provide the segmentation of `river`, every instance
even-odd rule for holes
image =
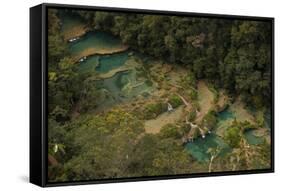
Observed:
[[[124,66],[130,59],[134,59],[129,55],[132,54],[136,55],[138,54],[128,49],[128,47],[123,44],[120,39],[108,33],[97,31],[87,31],[87,32],[74,41],[69,43],[70,52],[76,60],[83,58],[83,60],[78,63],[79,72],[95,75],[109,72],[113,70]],[[145,97],[154,89],[153,84],[147,83],[148,79],[146,79],[145,75],[141,75],[142,71],[136,67],[126,71],[117,72],[110,77],[96,81],[97,89],[104,95],[104,99],[101,102],[102,107],[107,107],[124,102],[142,95]],[[231,111],[230,109],[226,109],[218,114],[218,124],[212,133],[207,135],[204,139],[200,137],[189,143],[187,143],[185,147],[194,158],[201,162],[208,162],[210,158],[208,151],[211,148],[220,148],[220,157],[228,153],[232,150],[223,139],[221,134],[219,137],[220,128],[228,128],[232,120],[237,117],[235,112]],[[69,34],[68,29],[76,25],[83,29],[83,23],[78,19],[74,19],[72,24],[67,18],[64,18],[65,26],[63,25],[62,29],[69,39],[72,34]],[[245,137],[249,144],[256,145],[262,142],[263,139],[254,135],[252,130],[245,132]],[[138,59],[146,59],[146,57],[142,55],[142,57],[138,57]]]

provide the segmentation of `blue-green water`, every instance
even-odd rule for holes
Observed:
[[[101,73],[105,73],[110,71],[111,70],[115,69],[123,65],[125,65],[124,64],[128,58],[128,53],[126,52],[120,52],[122,53],[118,53],[111,55],[101,56],[99,62],[98,66],[96,67],[96,71]]]
[[[245,138],[250,145],[257,145],[263,143],[263,141],[264,141],[262,137],[258,137],[253,134],[253,130],[249,130],[245,132],[244,135]]]
[[[89,32],[78,40],[70,44],[70,52],[73,54],[78,54],[86,50],[87,49],[91,49],[93,48],[101,50],[103,49],[110,48],[117,48],[123,45],[120,39],[115,37],[112,35],[104,32],[98,31],[90,32]]]
[[[211,148],[215,149],[218,148],[219,150],[219,156],[223,156],[224,155],[228,152],[232,150],[231,149],[221,138],[214,134],[209,134],[211,135],[207,135],[206,138],[196,138],[194,142],[188,143],[187,142],[186,147],[189,153],[196,159],[201,162],[207,162],[209,161],[211,156],[208,152],[209,149]]]
[[[217,146],[220,150],[220,156],[224,155],[225,154],[230,151],[231,151],[231,148],[225,143],[223,139],[216,135],[217,134],[211,133],[213,134],[207,135],[205,139],[199,138],[195,139],[195,141],[190,143],[187,143],[186,147],[190,154],[199,161],[201,162],[205,162],[209,161],[211,155],[207,153],[209,148],[217,148]],[[218,127],[220,123],[221,122],[231,119],[234,119],[234,114],[228,109],[218,113]]]
[[[78,66],[79,72],[84,73],[89,73],[95,71],[97,66],[98,66],[99,62],[100,56],[91,56],[87,58],[84,62],[80,63],[79,64],[79,68]]]
[[[209,161],[211,155],[207,153],[207,152],[209,148],[214,148],[218,147],[221,149],[220,154],[222,156],[232,150],[223,139],[214,134],[210,134],[212,135],[207,135],[205,139],[199,138],[194,140],[196,141],[189,143],[186,144],[186,147],[189,153],[200,162],[204,162]],[[223,126],[223,127],[219,124],[227,120],[231,120],[235,119],[235,113],[230,110],[230,108],[218,113],[218,126],[217,128],[228,128],[228,126]],[[250,145],[256,145],[260,144],[265,140],[261,137],[258,137],[254,135],[254,130],[249,130],[244,133],[244,137]]]
[[[87,72],[87,73],[95,71],[99,73],[105,73],[124,65],[128,58],[128,53],[127,51],[125,52],[117,53],[110,55],[96,55],[88,57],[86,60],[80,63],[79,64],[79,71],[83,73]]]
[[[112,106],[113,104],[117,104],[140,95],[149,95],[149,93],[153,88],[151,84],[147,83],[143,75],[140,82],[138,74],[140,72],[136,69],[132,69],[129,71],[115,73],[111,78],[104,79],[96,82],[98,88],[106,97],[105,102],[100,105],[105,105]],[[79,63],[78,68],[81,73],[87,73],[95,75],[98,73],[106,73],[118,68],[125,64],[129,57],[129,52],[127,51],[112,54],[96,55],[89,56],[83,61]],[[93,48],[98,50],[102,50],[102,49],[119,47],[123,46],[120,39],[117,38],[110,34],[98,31],[93,32],[89,32],[78,40],[74,42],[70,43],[70,49],[72,54],[78,54],[89,49]],[[134,58],[143,60],[134,52],[131,52],[130,55],[134,55]]]
[[[226,109],[223,111],[218,113],[218,119],[219,121],[223,121],[231,119],[234,119],[235,118],[235,114],[228,109]]]
[[[97,81],[96,82],[98,90],[105,92],[106,97],[107,98],[102,101],[100,107],[105,108],[113,106],[117,104],[124,103],[128,102],[128,101],[133,99],[140,95],[143,95],[144,92],[148,92],[152,90],[153,88],[152,86],[148,86],[145,82],[140,85],[136,86],[136,88],[135,89],[134,85],[139,82],[136,81],[135,71],[133,70],[131,71],[119,72],[114,75],[113,77]]]
[[[245,132],[244,133],[244,137],[250,145],[255,145],[259,144],[263,142],[263,138],[262,137],[258,137],[254,135],[254,130],[249,130]],[[235,113],[231,111],[230,110],[229,108],[223,111],[218,114],[218,119],[219,121],[223,121],[231,119],[234,119],[235,117]]]
[[[122,91],[123,86],[127,83],[126,82],[124,79],[128,78],[128,77],[130,74],[130,72],[118,72],[120,73],[116,73],[113,77],[102,80],[97,81],[97,88],[100,89],[104,89],[109,92],[109,96],[107,100],[104,101],[107,103],[102,103],[106,105],[111,105],[116,103],[120,103],[128,99],[128,97],[126,97]]]

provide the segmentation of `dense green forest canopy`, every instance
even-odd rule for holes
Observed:
[[[109,178],[164,175],[203,172],[210,170],[209,164],[202,164],[192,158],[178,140],[184,133],[184,129],[177,124],[171,124],[162,128],[159,134],[145,134],[143,122],[139,115],[119,108],[114,108],[108,112],[93,115],[88,111],[97,105],[98,92],[94,83],[88,75],[79,73],[76,65],[69,51],[68,42],[64,40],[60,30],[61,21],[58,14],[66,13],[74,15],[82,19],[90,30],[96,30],[108,32],[120,38],[124,44],[129,45],[130,49],[160,60],[188,68],[191,72],[183,82],[186,87],[195,88],[197,79],[205,79],[217,89],[225,89],[230,96],[240,96],[250,106],[255,109],[270,108],[271,93],[271,48],[272,44],[271,23],[263,21],[227,19],[137,14],[113,12],[56,10],[50,9],[48,14],[48,116],[49,156],[53,165],[49,166],[49,179],[53,181],[86,180]],[[269,145],[265,143],[257,147],[246,148],[241,133],[245,125],[234,121],[232,129],[226,132],[227,142],[235,148],[234,152],[223,158],[219,158],[213,162],[213,169],[219,171],[226,170],[240,170],[267,167],[270,156]],[[216,127],[216,120],[214,112],[210,112],[205,116],[206,123]],[[81,116],[71,121],[72,116],[76,108],[78,102]],[[196,99],[196,93],[191,92],[190,99]],[[179,106],[182,102],[178,97],[174,97]],[[216,150],[209,150],[212,156],[216,156]],[[196,109],[189,114],[196,115]],[[258,148],[258,154],[252,151]]]
[[[271,23],[264,21],[252,21],[229,19],[204,18],[152,15],[99,12],[92,13],[80,11],[79,13],[87,22],[90,27],[95,29],[108,31],[120,37],[124,43],[129,44],[131,48],[135,49],[153,57],[164,59],[171,63],[176,63],[188,66],[192,68],[197,78],[206,78],[212,82],[218,87],[227,88],[230,93],[234,93],[238,95],[242,94],[247,101],[251,101],[257,106],[264,105],[263,101],[271,99],[271,80],[270,76],[271,64]]]
[[[128,44],[132,48],[151,56],[166,60],[170,63],[176,63],[191,67],[197,78],[206,78],[217,86],[225,88],[232,94],[242,95],[247,103],[252,103],[254,107],[260,107],[270,102],[266,101],[271,99],[271,28],[271,23],[264,21],[250,21],[230,19],[202,18],[171,16],[132,14],[104,12],[74,11],[74,14],[79,14],[87,23],[91,29],[108,31],[120,37],[124,43]],[[49,61],[58,61],[61,55],[65,55],[66,50],[65,43],[59,35],[59,19],[53,14],[49,14]]]

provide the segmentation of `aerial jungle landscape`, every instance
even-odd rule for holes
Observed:
[[[271,51],[272,43],[271,22],[223,18],[174,16],[70,9],[58,9],[48,8],[48,182],[57,182],[171,175],[269,169],[271,165],[271,100],[272,96],[271,81]]]

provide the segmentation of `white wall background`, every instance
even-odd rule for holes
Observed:
[[[29,165],[29,152],[28,148],[29,142],[29,35],[29,7],[42,3],[42,1],[36,0],[31,1],[17,0],[9,0],[7,1],[1,1],[0,12],[0,123],[0,190],[11,190],[32,191],[42,189],[29,183],[28,184]],[[280,130],[281,120],[280,115],[281,105],[280,101],[281,91],[281,78],[280,53],[281,16],[280,5],[278,5],[278,0],[231,0],[158,0],[63,0],[50,1],[46,0],[45,2],[54,3],[77,4],[118,7],[151,9],[211,13],[231,14],[275,17],[275,46],[276,96],[275,104],[276,108],[276,124],[275,128],[276,146],[276,173],[272,174],[265,174],[219,177],[200,178],[158,181],[153,181],[126,183],[63,187],[57,188],[48,188],[44,190],[85,190],[89,191],[118,190],[126,191],[157,190],[214,190],[218,191],[223,190],[251,190],[260,191],[258,190],[280,189],[281,184],[280,143]]]

